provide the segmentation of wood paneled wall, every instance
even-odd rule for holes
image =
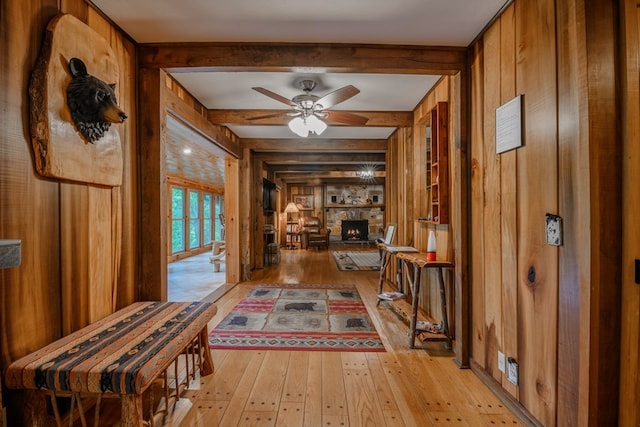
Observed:
[[[640,223],[636,214],[640,209],[640,193],[636,185],[640,180],[640,127],[640,82],[638,78],[640,74],[640,3],[636,0],[626,0],[622,2],[622,56],[623,60],[622,75],[623,130],[622,165],[623,182],[622,205],[622,301],[621,312],[623,321],[621,327],[621,361],[619,419],[619,426],[640,426],[640,285],[635,282],[638,267],[634,264],[640,261]]]
[[[28,2],[6,1],[0,3],[0,38],[2,42],[0,53],[0,101],[2,118],[0,125],[0,238],[22,240],[22,264],[18,267],[0,271],[0,368],[4,368],[12,361],[53,341],[61,336],[134,301],[137,265],[137,163],[135,137],[137,123],[135,115],[135,71],[136,57],[134,45],[92,9],[82,0],[37,0]],[[29,102],[27,89],[48,22],[58,13],[72,13],[107,40],[117,56],[119,65],[118,103],[130,116],[124,124],[116,125],[121,137],[124,165],[122,187],[111,188],[66,182],[41,177],[36,173],[29,134]],[[12,391],[1,397],[8,408],[8,425],[20,425],[22,402]]]
[[[471,48],[471,196],[471,226],[472,350],[473,366],[487,375],[543,425],[614,425],[617,420],[619,336],[620,319],[618,315],[620,273],[620,220],[615,218],[620,209],[619,141],[616,120],[615,5],[607,1],[570,1],[566,2],[515,0]],[[495,150],[495,109],[518,94],[523,95],[523,147],[498,155]],[[544,224],[546,212],[559,215],[564,219],[564,242],[561,247],[546,245]],[[519,363],[519,385],[512,385],[498,369],[498,350]]]

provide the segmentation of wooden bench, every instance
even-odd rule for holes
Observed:
[[[195,377],[196,371],[203,375],[213,374],[213,363],[208,345],[208,334],[207,325],[217,311],[215,304],[205,302],[138,302],[120,310],[12,363],[5,372],[5,383],[8,388],[44,390],[51,395],[53,408],[58,426],[62,424],[55,397],[71,396],[71,412],[77,403],[83,427],[86,423],[82,403],[83,399],[90,398],[96,403],[95,426],[99,423],[99,408],[102,397],[117,397],[121,399],[122,415],[121,426],[125,427],[157,425],[158,420],[167,412],[169,405],[168,369],[173,365],[176,375],[174,386],[174,400],[179,399],[180,389],[177,376],[178,359],[183,355],[186,368],[187,382]],[[142,395],[153,383],[162,379],[167,394],[163,414],[151,414],[146,422],[143,416]]]

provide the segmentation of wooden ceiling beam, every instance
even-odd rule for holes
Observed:
[[[276,172],[275,175],[276,180],[287,183],[309,183],[311,182],[319,184],[330,182],[339,183],[368,184],[377,183],[383,183],[386,178],[386,173],[383,171],[376,172],[373,178],[362,179],[355,171],[351,172],[347,171],[335,172],[328,172],[313,173],[311,176],[307,173]]]
[[[289,172],[294,173],[317,172],[354,172],[361,171],[366,168],[361,164],[355,164],[281,164],[267,165],[267,169],[271,172],[282,173]],[[385,164],[375,164],[375,172],[385,172]]]
[[[272,153],[255,153],[254,159],[263,161],[268,164],[296,164],[294,163],[329,164],[333,163],[340,164],[346,164],[351,163],[363,165],[370,164],[381,164],[385,162],[386,153],[333,153],[329,152],[317,153],[291,152],[287,153],[274,152]]]
[[[288,153],[309,151],[318,152],[324,151],[333,152],[338,152],[342,151],[347,152],[359,151],[378,152],[386,152],[388,145],[387,139],[341,139],[297,138],[295,139],[242,139],[243,146],[256,152],[284,152]]]
[[[166,90],[167,110],[172,113],[178,118],[183,119],[185,123],[191,123],[193,132],[200,133],[208,139],[216,141],[223,150],[237,158],[242,158],[242,150],[240,144],[234,141],[226,135],[224,129],[211,123],[204,117],[199,115],[179,97],[172,91]]]
[[[220,125],[285,125],[292,119],[287,114],[292,112],[292,109],[287,109],[275,110],[271,109],[237,110],[212,110],[207,110],[207,117],[212,123]],[[367,127],[407,127],[412,126],[413,116],[413,111],[350,111],[338,110],[342,113],[348,113],[366,117],[370,120],[364,125]],[[331,126],[348,126],[350,125],[331,121]]]
[[[467,50],[461,47],[355,44],[283,43],[152,43],[139,45],[139,67],[144,68],[161,68],[173,73],[192,71],[196,68],[206,71],[237,71],[258,70],[280,72],[300,72],[301,68],[318,67],[324,72],[364,72],[371,73],[452,75],[466,68]]]

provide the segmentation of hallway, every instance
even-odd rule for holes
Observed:
[[[357,287],[387,350],[383,353],[348,352],[212,350],[216,370],[214,375],[195,381],[180,401],[172,418],[172,425],[189,426],[353,426],[416,426],[449,425],[468,426],[523,425],[470,370],[457,368],[450,353],[443,351],[442,343],[422,344],[422,349],[408,350],[406,341],[407,327],[387,308],[375,306],[378,271],[338,271],[329,251],[282,250],[280,263],[253,272],[253,281],[237,285],[217,301],[218,313],[209,325],[211,330],[256,283],[352,284]]]

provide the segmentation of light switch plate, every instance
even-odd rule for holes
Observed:
[[[498,354],[498,369],[503,373],[507,372],[506,371],[506,362],[504,353],[503,353],[499,351]]]
[[[562,218],[556,215],[551,214],[547,212],[545,221],[546,233],[546,240],[547,244],[557,246],[561,246],[563,242],[563,229]]]

